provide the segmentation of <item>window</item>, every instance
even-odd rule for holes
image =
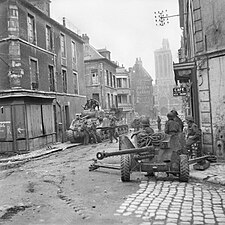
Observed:
[[[110,85],[112,88],[113,84],[112,72],[110,72]]]
[[[99,84],[98,71],[97,69],[91,69],[91,74],[92,84]]]
[[[66,93],[67,93],[67,75],[66,70],[62,70],[62,74],[63,86],[63,92]]]
[[[114,106],[114,99],[113,94],[111,94],[111,98],[112,106]]]
[[[52,28],[50,26],[46,25],[46,49],[50,51],[54,50],[53,49],[53,41]]]
[[[99,93],[93,93],[92,96],[92,98],[98,101],[99,103],[100,101]]]
[[[49,65],[48,67],[49,73],[49,79],[50,85],[49,90],[54,92],[55,90],[55,82],[54,71],[53,66]]]
[[[116,88],[116,77],[117,76],[113,75],[113,87]]]
[[[73,76],[74,89],[74,93],[77,94],[78,94],[78,74],[74,72],[73,71],[74,78]]]
[[[118,103],[120,103],[121,105],[122,101],[122,96],[120,95],[116,96],[118,97]]]
[[[33,43],[31,44],[36,44],[36,41],[35,34],[36,36],[35,31],[35,20],[33,16],[29,14],[28,15],[27,21],[28,25],[27,24],[28,28],[28,42]]]
[[[39,84],[38,77],[38,67],[37,60],[31,59],[30,60],[30,67],[31,83],[31,89],[34,90],[38,89]]]
[[[73,40],[72,43],[72,61],[75,65],[77,61],[77,55],[76,48],[76,44]]]
[[[122,87],[124,88],[128,88],[127,82],[127,78],[123,78],[122,84],[123,83]]]
[[[110,95],[111,94],[107,93],[108,103],[108,107],[109,109],[111,104],[110,103]]]
[[[121,94],[123,95],[118,95],[118,103],[123,104],[127,104],[128,103],[127,100],[127,95]]]
[[[122,79],[121,78],[117,78],[117,87],[120,88],[122,87]]]
[[[9,8],[9,13],[10,17],[18,17],[18,11],[17,7],[16,7],[12,5],[10,5]]]
[[[65,39],[65,35],[63,34],[61,34],[61,56],[65,58],[66,56],[66,52]]]
[[[110,71],[106,70],[106,85],[109,86],[109,72]]]

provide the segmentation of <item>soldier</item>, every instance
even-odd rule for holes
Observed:
[[[117,143],[118,141],[116,134],[116,122],[117,118],[115,116],[111,115],[110,118],[110,143],[114,142],[113,141],[113,137],[116,141]]]
[[[152,133],[153,135],[154,131],[150,126],[150,123],[148,118],[146,117],[145,117],[141,119],[141,124],[142,130],[146,132],[146,133],[151,135]]]
[[[93,121],[91,125],[91,127],[89,131],[90,135],[91,138],[94,143],[98,143],[97,135],[96,126],[95,122]]]
[[[84,138],[83,143],[84,145],[88,145],[89,143],[89,138],[90,140],[89,133],[87,123],[87,121],[84,121],[82,127],[81,128],[81,132],[82,130],[84,134]]]
[[[182,121],[178,116],[178,114],[176,110],[171,110],[171,111],[174,115],[174,121],[175,121],[179,124],[180,128],[180,132],[183,132],[184,125]]]
[[[159,115],[157,118],[158,131],[161,131],[161,119]]]
[[[187,130],[187,134],[186,147],[187,149],[191,149],[191,145],[195,143],[200,140],[201,134],[200,130],[196,124],[195,125],[193,117],[189,116],[186,119],[188,127]]]
[[[166,121],[165,128],[165,133],[171,135],[175,135],[179,133],[180,132],[180,128],[179,124],[175,121],[174,120],[174,113],[170,112],[167,115],[168,121]]]

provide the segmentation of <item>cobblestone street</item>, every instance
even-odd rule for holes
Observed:
[[[178,225],[176,224],[184,225],[188,225],[192,224],[196,225],[200,224],[209,225],[216,224],[221,225],[225,225],[225,192],[221,189],[208,188],[199,184],[174,182],[167,181],[147,182],[142,181],[137,192],[128,196],[114,215],[124,217],[133,215],[133,216],[144,219],[140,225]]]

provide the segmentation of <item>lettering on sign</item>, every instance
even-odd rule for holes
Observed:
[[[185,87],[176,87],[174,88],[173,89],[173,96],[186,96],[187,92],[187,88]]]

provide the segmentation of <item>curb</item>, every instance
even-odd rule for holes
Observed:
[[[33,159],[39,158],[40,157],[49,155],[56,152],[63,151],[67,149],[81,145],[80,143],[75,143],[77,144],[70,144],[67,146],[58,148],[54,148],[45,152],[42,152],[39,154],[29,156],[29,155],[23,158],[13,159],[1,159],[0,162],[0,170],[5,170],[13,168],[16,168],[20,166]]]

